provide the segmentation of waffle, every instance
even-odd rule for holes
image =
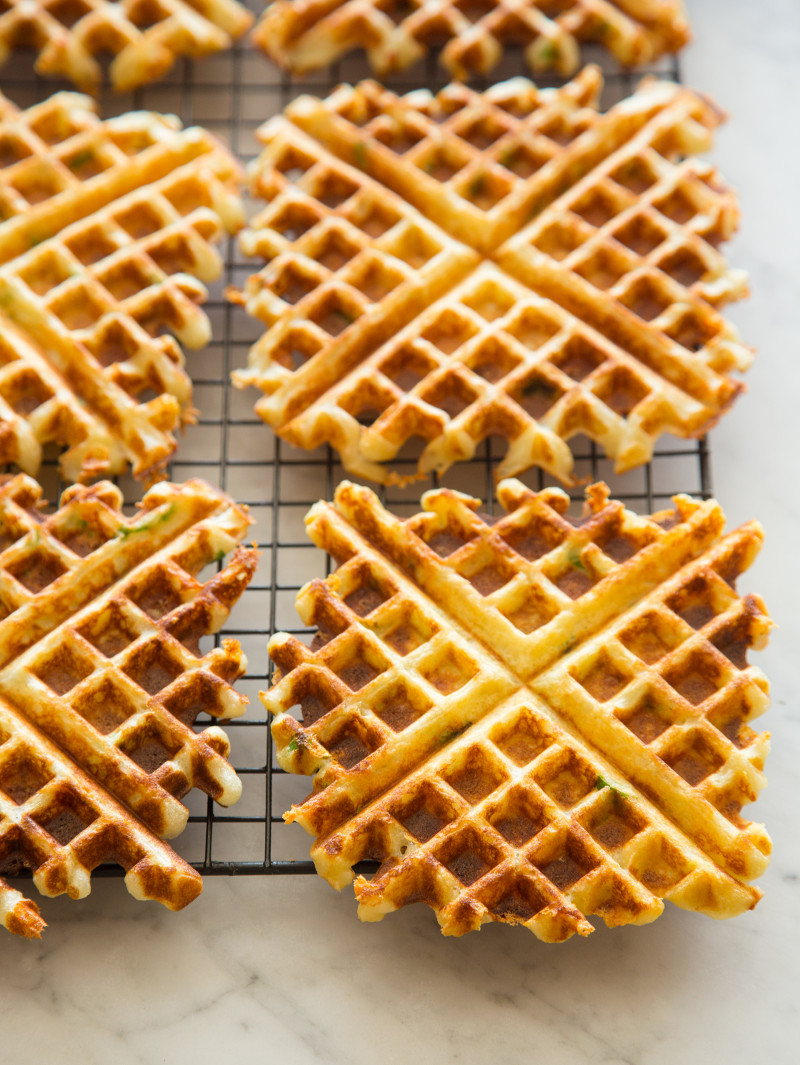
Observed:
[[[6,0],[0,19],[0,66],[13,49],[33,47],[38,53],[35,68],[40,75],[66,78],[84,91],[95,92],[99,89],[103,72],[98,56],[112,55],[109,72],[112,87],[118,91],[128,91],[157,80],[169,72],[177,59],[183,56],[197,58],[228,48],[252,23],[252,15],[235,0],[64,0]]]
[[[182,129],[176,119],[143,112],[100,121],[87,97],[61,92],[24,112],[4,98],[0,100],[0,293],[0,463],[13,462],[32,475],[40,468],[43,446],[53,442],[66,448],[61,457],[61,473],[70,482],[119,473],[132,464],[134,475],[148,482],[159,478],[176,445],[171,430],[194,419],[190,385],[176,338],[189,347],[202,347],[210,338],[210,325],[199,305],[206,297],[204,284],[218,277],[222,264],[213,243],[242,224],[238,165],[216,138],[197,128]]]
[[[196,733],[191,726],[201,711],[221,720],[242,714],[247,699],[231,687],[247,666],[237,641],[227,639],[208,650],[201,649],[200,639],[218,631],[254,573],[258,552],[238,547],[227,565],[204,581],[199,572],[235,548],[250,524],[245,510],[202,481],[159,485],[148,492],[134,518],[121,515],[121,492],[109,482],[67,489],[55,514],[43,515],[40,486],[21,473],[0,483],[0,919],[10,931],[36,937],[44,926],[35,906],[1,878],[29,868],[42,894],[81,897],[89,893],[91,872],[102,862],[115,862],[126,869],[126,883],[132,894],[179,910],[201,892],[201,877],[162,841],[182,832],[189,815],[180,798],[197,787],[225,806],[238,801],[242,784],[228,762],[229,740],[215,724]]]
[[[458,85],[399,97],[372,82],[341,87],[325,100],[302,96],[259,131],[265,147],[252,172],[252,189],[267,204],[242,237],[243,251],[265,263],[233,297],[268,328],[250,351],[248,368],[234,374],[235,385],[257,385],[265,394],[255,409],[285,440],[308,449],[330,441],[352,473],[386,483],[408,479],[389,465],[411,438],[425,441],[416,475],[443,471],[491,436],[504,437],[508,448],[497,474],[504,478],[537,463],[567,483],[575,481],[570,438],[582,434],[600,443],[621,473],[649,459],[660,433],[699,437],[712,426],[744,387],[731,373],[748,367],[753,356],[720,309],[746,292],[746,275],[729,267],[718,246],[737,228],[738,204],[713,167],[692,154],[707,148],[721,115],[701,96],[672,84],[646,80],[636,94],[603,114],[596,107],[602,77],[590,66],[563,89],[540,90],[519,78],[479,93]]]
[[[740,811],[761,789],[769,735],[755,733],[748,723],[767,707],[767,680],[746,658],[749,647],[763,647],[771,625],[759,596],[737,594],[733,584],[760,548],[762,533],[755,521],[725,535],[720,505],[677,495],[672,509],[641,518],[610,499],[605,484],[589,487],[582,517],[568,514],[569,497],[556,487],[534,493],[512,478],[498,485],[502,516],[482,515],[479,500],[445,489],[425,493],[422,512],[403,521],[383,509],[372,490],[344,482],[331,503],[318,502],[306,517],[309,535],[339,566],[328,579],[309,582],[298,595],[298,613],[317,633],[310,647],[286,633],[273,636],[269,649],[277,669],[273,687],[261,697],[274,718],[272,729],[279,764],[287,771],[314,775],[313,792],[284,816],[315,836],[311,854],[319,873],[338,889],[351,882],[358,862],[373,860],[378,869],[354,877],[360,917],[369,921],[416,900],[431,905],[445,934],[460,935],[492,920],[525,925],[546,942],[591,933],[590,914],[612,925],[652,922],[662,912],[664,900],[719,918],[753,908],[761,893],[747,882],[765,869],[772,844],[762,826],[745,821]]]
[[[500,62],[506,42],[524,46],[525,61],[537,72],[554,71],[563,77],[572,74],[580,65],[580,43],[587,41],[604,45],[623,65],[650,63],[665,53],[678,51],[690,38],[682,0],[659,0],[653,4],[634,0],[470,0],[328,0],[279,0],[270,4],[252,37],[274,63],[300,73],[326,66],[355,49],[365,49],[370,64],[378,75],[405,69],[425,56],[429,48],[444,45],[440,60],[454,78],[465,80],[474,75],[488,73]]]

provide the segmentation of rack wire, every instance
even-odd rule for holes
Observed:
[[[231,614],[223,634],[240,640],[251,667],[237,687],[251,699],[248,714],[224,725],[231,740],[231,761],[244,782],[243,798],[228,811],[195,792],[187,798],[190,825],[174,846],[202,875],[273,875],[312,873],[308,838],[300,828],[283,823],[282,813],[308,792],[308,780],[285,774],[275,762],[268,722],[257,693],[272,679],[265,645],[271,633],[283,629],[308,642],[312,633],[298,626],[293,599],[305,581],[329,573],[330,563],[305,537],[303,517],[319,498],[330,498],[336,485],[346,474],[330,447],[303,453],[279,441],[254,413],[255,392],[237,392],[230,384],[230,371],[245,364],[248,348],[261,331],[258,323],[223,299],[225,285],[240,285],[257,267],[242,256],[234,239],[225,248],[224,276],[211,290],[207,307],[215,337],[204,351],[186,354],[200,420],[185,432],[168,473],[174,481],[201,476],[249,506],[255,523],[252,531],[263,556],[256,577]],[[227,52],[197,63],[182,61],[164,81],[130,94],[114,95],[106,85],[99,98],[104,117],[137,108],[177,114],[185,124],[200,124],[218,134],[245,164],[257,154],[256,128],[303,92],[326,94],[338,83],[371,76],[365,60],[356,55],[308,78],[295,78],[278,70],[244,39]],[[658,510],[678,491],[706,498],[711,494],[710,456],[706,442],[662,438],[651,463],[620,478],[591,441],[573,441],[578,477],[607,481],[614,496],[641,513]],[[382,501],[399,515],[416,513],[422,491],[439,484],[483,495],[487,511],[494,509],[494,472],[502,444],[489,438],[472,460],[457,464],[442,477],[381,490]],[[35,75],[31,52],[14,55],[0,73],[0,87],[17,105],[28,106],[69,85]],[[586,58],[602,66],[606,82],[603,104],[608,106],[628,95],[642,76],[650,73],[680,81],[679,61],[672,56],[645,71],[622,70],[599,49],[586,48]],[[389,87],[400,92],[423,87],[438,90],[450,80],[433,53],[409,70],[385,80]],[[528,73],[521,49],[510,48],[491,79],[475,79],[475,87]],[[61,491],[56,454],[49,454],[40,476],[48,499],[57,500]],[[126,475],[117,480],[130,507],[142,496],[142,487]],[[536,490],[558,482],[534,469],[520,479]],[[400,453],[396,466],[413,470],[417,452],[409,448]],[[120,876],[124,870],[112,865],[97,868],[95,875]],[[259,15],[264,0],[244,0]],[[548,77],[539,84],[558,85],[564,81]],[[201,715],[195,727],[204,729],[210,722]]]

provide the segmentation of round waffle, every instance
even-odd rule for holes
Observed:
[[[603,115],[595,106],[602,79],[591,67],[562,89],[542,91],[520,78],[478,93],[457,84],[434,96],[424,90],[399,97],[371,82],[341,87],[324,100],[302,96],[260,130],[266,148],[252,170],[253,191],[268,202],[241,239],[244,251],[266,263],[234,297],[268,327],[233,382],[263,389],[256,411],[286,439],[308,449],[331,442],[351,472],[387,483],[403,479],[390,464],[411,438],[425,441],[417,473],[442,472],[491,436],[502,436],[509,446],[497,475],[512,475],[536,463],[570,484],[574,478],[570,438],[583,434],[600,443],[621,473],[648,460],[662,432],[685,437],[705,434],[743,389],[731,372],[747,369],[753,356],[719,308],[746,293],[746,276],[728,265],[717,246],[733,234],[739,216],[736,198],[714,169],[692,154],[707,148],[721,115],[702,96],[673,84],[651,81]]]
[[[475,74],[487,74],[500,62],[506,42],[525,45],[525,60],[537,73],[552,70],[563,76],[572,74],[580,64],[580,44],[585,41],[603,44],[623,65],[647,64],[665,53],[678,51],[688,40],[689,32],[682,0],[661,0],[643,3],[636,0],[420,0],[279,0],[270,4],[252,37],[276,64],[301,73],[328,65],[355,49],[363,48],[373,69],[380,75],[409,67],[428,53],[429,47],[444,44],[440,60],[453,77],[464,80]]]
[[[275,719],[272,728],[281,767],[314,776],[313,793],[285,814],[315,836],[311,854],[319,872],[338,889],[354,879],[361,919],[371,920],[418,900],[432,906],[445,933],[459,935],[492,920],[523,924],[547,942],[592,932],[588,916],[599,915],[608,925],[646,923],[661,914],[664,900],[720,918],[754,907],[761,893],[747,883],[766,867],[771,845],[763,826],[746,821],[741,811],[761,789],[769,735],[755,733],[748,723],[767,707],[767,680],[747,659],[748,648],[764,646],[771,624],[757,595],[738,596],[733,583],[761,546],[756,522],[726,534],[719,504],[676,496],[673,509],[641,518],[610,499],[605,485],[590,487],[583,516],[570,516],[567,496],[557,488],[534,493],[513,479],[498,486],[504,514],[494,519],[480,513],[480,501],[445,489],[425,493],[422,512],[403,521],[384,510],[372,491],[344,482],[332,503],[317,503],[306,518],[309,534],[339,565],[328,579],[307,584],[296,601],[303,621],[319,630],[310,648],[293,636],[278,633],[269,643],[277,678],[262,700]],[[380,864],[371,874],[357,864],[368,858]]]
[[[180,56],[197,58],[228,48],[252,23],[252,15],[235,0],[5,0],[0,18],[0,66],[17,47],[33,47],[37,52],[36,71],[43,75],[66,78],[84,91],[97,92],[102,78],[102,68],[98,58],[110,54],[112,58],[109,71],[112,86],[118,91],[129,91],[165,76]]]
[[[201,128],[182,128],[174,118],[139,111],[101,122],[88,98],[61,92],[24,112],[0,98],[0,212],[4,220],[0,224],[0,463],[13,462],[31,475],[38,471],[44,445],[53,442],[66,447],[59,464],[66,481],[87,480],[133,467],[134,475],[148,482],[160,478],[176,445],[172,430],[195,419],[191,387],[175,337],[190,348],[202,347],[210,338],[210,325],[200,306],[207,294],[203,283],[217,278],[222,264],[214,245],[227,232],[234,232],[243,222],[238,165],[222,144]]]
[[[67,489],[55,514],[43,515],[40,486],[24,474],[0,483],[0,918],[11,931],[36,936],[43,925],[32,906],[1,879],[29,867],[40,892],[81,897],[89,892],[91,871],[103,861],[123,865],[129,890],[138,898],[154,898],[177,910],[201,892],[201,878],[160,839],[175,837],[186,825],[189,811],[179,800],[195,786],[225,806],[238,801],[242,784],[227,760],[229,740],[215,724],[196,734],[191,725],[202,710],[222,720],[242,714],[247,700],[231,687],[247,666],[237,641],[228,639],[204,652],[200,638],[218,631],[255,571],[257,551],[237,548],[228,564],[203,582],[198,573],[236,548],[250,524],[246,511],[205,483],[161,484],[146,495],[135,518],[122,516],[120,491],[109,482]]]

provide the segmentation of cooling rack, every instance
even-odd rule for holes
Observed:
[[[330,448],[305,453],[280,442],[253,412],[256,391],[239,392],[230,385],[230,371],[245,364],[248,348],[260,332],[259,324],[223,299],[224,285],[241,285],[254,267],[243,258],[234,239],[225,248],[225,274],[211,290],[207,307],[215,339],[201,352],[187,352],[187,368],[193,380],[199,419],[182,437],[168,474],[177,481],[200,475],[250,507],[255,522],[252,533],[263,553],[257,576],[231,614],[224,634],[239,639],[249,660],[249,674],[236,686],[251,699],[247,716],[224,724],[231,741],[231,760],[244,783],[243,798],[228,811],[195,792],[188,797],[189,828],[173,845],[202,875],[266,875],[310,873],[309,839],[299,826],[284,825],[281,814],[308,792],[308,780],[286,774],[275,764],[268,723],[257,693],[271,682],[265,642],[279,628],[307,640],[311,633],[299,627],[293,599],[304,582],[329,573],[329,561],[306,539],[303,519],[307,509],[320,498],[328,498],[345,473]],[[185,124],[200,124],[222,137],[245,164],[257,154],[256,128],[302,92],[327,93],[335,84],[371,76],[365,60],[351,57],[307,78],[294,78],[277,70],[245,40],[229,51],[197,63],[182,61],[162,83],[128,94],[100,93],[104,117],[137,108],[177,114]],[[651,463],[619,478],[591,441],[574,441],[577,477],[606,480],[615,496],[637,511],[650,512],[667,505],[671,496],[681,491],[706,498],[711,494],[710,460],[706,441],[683,441],[663,436]],[[459,463],[443,477],[380,491],[383,501],[400,515],[416,513],[421,492],[437,483],[483,496],[489,513],[493,508],[494,471],[503,443],[489,438],[471,461]],[[34,75],[32,52],[15,55],[0,71],[0,87],[16,104],[26,107],[69,85]],[[628,95],[645,73],[681,80],[678,62],[673,56],[645,70],[623,71],[601,50],[585,48],[585,58],[602,66],[606,82],[603,104],[608,106]],[[424,87],[439,89],[450,80],[433,55],[385,83],[397,92]],[[492,75],[491,82],[521,74],[529,75],[520,49],[508,48],[501,66]],[[49,455],[40,476],[48,499],[56,500],[61,492],[56,455]],[[129,507],[142,497],[142,487],[127,476],[117,479]],[[535,469],[520,479],[536,490],[557,481]],[[416,468],[416,451],[408,447],[395,462],[398,467]],[[93,875],[120,876],[124,871],[117,866],[102,866]],[[263,0],[245,0],[257,15],[264,9]],[[559,79],[544,78],[540,85],[559,85]],[[476,79],[475,87],[484,88],[490,79]],[[196,728],[206,728],[209,722],[200,716]]]

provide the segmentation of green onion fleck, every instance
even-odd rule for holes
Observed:
[[[77,171],[86,165],[93,162],[95,158],[94,152],[90,147],[79,152],[69,160],[67,164],[70,170]]]
[[[606,787],[610,789],[611,791],[623,796],[627,794],[626,792],[612,784],[601,775],[598,775],[594,786],[596,790],[601,790]]]
[[[571,547],[568,552],[567,559],[570,565],[574,568],[588,575],[588,571],[581,558],[579,549],[575,547]]]
[[[538,58],[544,63],[552,63],[556,61],[559,53],[557,45],[551,40],[547,40],[538,50]]]
[[[155,528],[159,525],[167,522],[171,517],[175,510],[175,504],[173,503],[162,513],[155,515],[149,520],[133,527],[122,525],[118,528],[116,535],[122,539],[126,539],[130,536]]]
[[[486,188],[486,176],[482,171],[473,177],[469,185],[469,194],[471,198],[475,199],[481,196],[484,192]]]

